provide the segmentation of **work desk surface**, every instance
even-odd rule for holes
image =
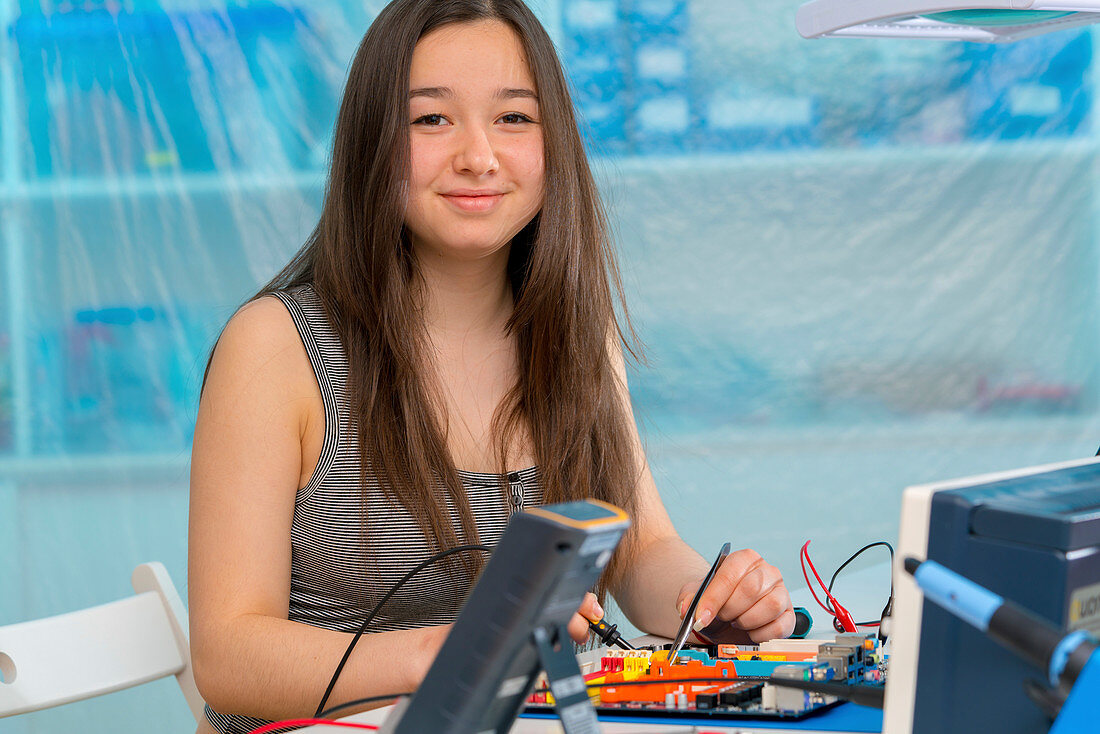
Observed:
[[[774,734],[778,731],[796,731],[802,734],[836,734],[845,733],[874,734],[882,730],[882,712],[851,704],[842,705],[801,722],[788,722],[776,723],[747,720],[740,722],[728,721],[698,724],[687,724],[657,721],[650,723],[628,723],[601,720],[601,733],[610,734]],[[561,734],[562,728],[556,718],[537,718],[519,717],[511,729],[512,734]],[[342,721],[381,725],[393,707],[387,707],[346,717]],[[333,728],[325,726],[315,726],[300,730],[312,734],[332,733]]]
[[[841,732],[876,733],[882,730],[882,711],[852,704],[845,704],[800,722],[730,721],[685,724],[672,722],[628,723],[601,720],[601,733],[613,734],[774,734],[778,731],[796,731],[802,734],[837,734]],[[876,617],[888,597],[890,585],[890,564],[880,563],[845,575],[834,590],[838,597],[853,613]],[[829,617],[816,603],[806,586],[791,591],[793,603],[810,611],[814,624],[809,637],[827,638],[834,634]],[[534,718],[520,717],[510,731],[514,734],[561,734],[562,728],[556,718]],[[381,725],[389,714],[392,706],[346,717],[340,721]],[[313,734],[328,734],[336,730],[331,727],[316,726],[299,730]],[[650,644],[667,641],[662,638],[647,636],[631,640],[636,644]]]

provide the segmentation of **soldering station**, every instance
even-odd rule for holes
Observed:
[[[739,644],[725,643],[695,629],[700,599],[737,542],[735,526],[719,549],[699,548],[714,563],[685,608],[676,637],[632,636],[627,619],[589,618],[590,645],[577,647],[566,630],[586,593],[594,589],[633,520],[621,508],[593,499],[534,507],[512,513],[499,544],[454,546],[425,559],[383,594],[355,631],[317,702],[315,718],[392,734],[505,734],[509,732],[735,732],[752,734],[780,731],[901,734],[952,734],[956,732],[1083,734],[1100,730],[1100,456],[912,486],[903,491],[897,543],[851,531],[817,536],[789,549],[802,577],[785,579],[794,596],[795,629],[789,638]],[[1002,44],[1100,23],[1100,0],[991,0],[962,4],[938,0],[810,0],[799,7],[791,30],[806,39],[896,39]],[[432,564],[476,555],[486,564],[420,688],[330,705],[330,698],[357,645],[395,594]],[[871,606],[851,604],[836,582],[874,559],[889,567],[889,582],[864,590]],[[5,638],[0,633],[0,717],[4,708],[5,685],[17,680],[4,656]],[[848,559],[828,570],[811,560],[810,548]],[[257,728],[256,732],[279,731],[302,720]]]

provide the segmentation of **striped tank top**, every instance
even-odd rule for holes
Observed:
[[[342,632],[355,632],[371,608],[404,575],[433,553],[413,517],[400,505],[386,498],[378,481],[368,473],[364,482],[360,470],[356,425],[352,423],[347,391],[348,359],[313,287],[308,285],[275,294],[288,309],[308,355],[323,399],[325,432],[318,464],[308,484],[297,492],[291,528],[291,576],[288,619]],[[451,578],[441,563],[430,566],[402,586],[373,620],[367,634],[452,623],[469,591],[469,583]],[[476,520],[481,544],[495,547],[512,512],[543,503],[536,467],[503,474],[458,471]],[[216,730],[225,734],[242,734],[267,722],[253,717],[217,712],[206,706],[206,716]],[[302,682],[311,690],[323,690],[328,680]],[[448,498],[454,524],[461,535],[457,512]]]

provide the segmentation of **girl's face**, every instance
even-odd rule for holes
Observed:
[[[496,20],[443,26],[422,37],[414,49],[410,74],[409,110],[411,163],[405,224],[419,253],[470,260],[498,253],[534,216],[542,205],[544,165],[543,141],[536,88],[519,39],[509,26]]]

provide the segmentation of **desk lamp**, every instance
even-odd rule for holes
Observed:
[[[950,3],[943,0],[810,0],[797,9],[796,28],[803,37],[919,38],[994,43],[1008,42],[1053,31],[1100,22],[1100,0],[982,0],[969,4]]]

